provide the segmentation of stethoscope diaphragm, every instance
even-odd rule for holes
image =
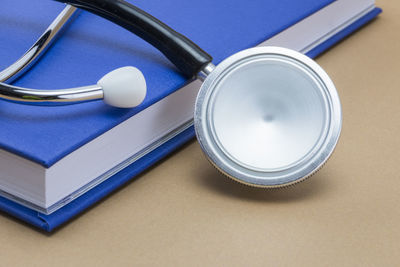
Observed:
[[[195,110],[195,127],[198,140],[206,156],[221,172],[239,182],[254,186],[271,188],[286,186],[304,180],[320,168],[327,160],[333,151],[340,135],[341,125],[341,108],[338,94],[333,83],[325,72],[311,59],[297,52],[287,49],[275,47],[257,47],[240,52],[226,59],[215,68],[205,80],[198,95]]]

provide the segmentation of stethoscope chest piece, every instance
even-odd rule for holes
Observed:
[[[276,47],[259,47],[242,51],[226,59],[220,64],[206,77],[197,97],[195,112],[195,127],[198,140],[206,156],[222,173],[240,182],[257,187],[282,187],[302,181],[314,173],[328,160],[336,145],[340,134],[342,121],[340,101],[335,86],[323,69],[311,59],[295,51]]]

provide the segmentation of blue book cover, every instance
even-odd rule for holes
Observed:
[[[146,78],[148,87],[148,93],[145,100],[139,107],[131,109],[119,109],[108,106],[100,101],[71,106],[49,107],[24,106],[0,100],[0,148],[48,168],[70,153],[149,106],[182,87],[188,82],[162,54],[144,41],[123,29],[101,18],[84,11],[77,16],[44,56],[38,61],[32,69],[16,81],[14,85],[35,88],[65,88],[93,84],[104,74],[118,67],[133,65],[141,70]],[[334,0],[286,0],[224,1],[204,0],[201,4],[183,0],[157,1],[137,0],[133,3],[158,18],[179,32],[187,36],[215,58],[213,63],[217,64],[225,58],[241,50],[254,46],[275,35],[331,3]],[[0,197],[0,209],[45,230],[50,231],[78,214],[159,160],[194,136],[193,128],[190,128],[61,209],[49,215],[42,214]],[[4,0],[3,7],[0,11],[0,36],[8,36],[0,40],[0,69],[3,69],[20,57],[65,6],[52,1],[33,2],[28,0]],[[380,9],[375,9],[308,53],[313,58],[379,14]]]

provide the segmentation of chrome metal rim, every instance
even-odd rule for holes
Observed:
[[[268,188],[281,187],[296,183],[305,179],[317,171],[329,158],[337,144],[340,135],[342,122],[341,107],[339,97],[334,84],[326,73],[316,62],[304,55],[295,51],[283,48],[275,47],[257,47],[242,51],[228,58],[221,63],[206,77],[197,97],[195,107],[194,121],[197,138],[204,152],[210,161],[222,172],[229,177],[235,180],[248,185]],[[216,88],[219,82],[236,67],[244,62],[249,62],[261,56],[275,56],[299,64],[309,75],[313,75],[320,86],[321,90],[321,94],[324,98],[324,106],[327,111],[326,123],[323,135],[316,148],[308,154],[301,160],[280,169],[273,169],[253,168],[231,157],[217,139],[210,121],[213,120],[211,111],[214,104],[213,101],[217,90]]]

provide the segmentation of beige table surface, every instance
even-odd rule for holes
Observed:
[[[82,215],[52,234],[45,234],[0,212],[0,266],[75,266],[79,264],[97,266],[143,265],[182,266],[289,266],[399,266],[400,256],[400,52],[400,2],[395,0],[376,1],[385,11],[380,17],[317,59],[334,80],[341,96],[344,114],[343,132],[337,150],[326,166],[314,177],[294,187],[278,191],[268,191],[242,186],[223,177],[209,165],[201,152],[198,144],[194,141]]]

